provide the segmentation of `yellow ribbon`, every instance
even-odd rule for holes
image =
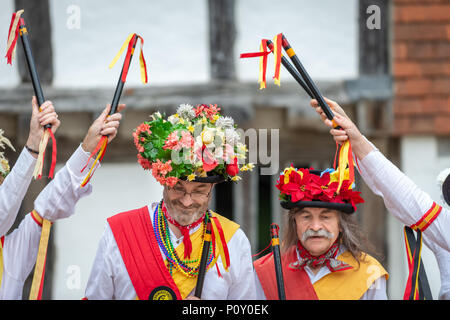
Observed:
[[[147,76],[146,65],[145,60],[143,54],[143,45],[144,41],[142,37],[134,33],[130,33],[132,34],[129,34],[119,51],[116,55],[112,61],[109,66],[110,69],[114,66],[123,52],[128,46],[134,35],[136,35],[140,40],[141,45],[140,46],[140,53],[139,57],[140,65],[140,74],[142,83],[147,83]]]
[[[280,78],[280,63],[282,54],[281,53],[279,43],[281,39],[282,34],[280,33],[273,38],[274,48],[273,52],[274,56],[274,66],[275,74],[273,78],[274,80],[274,84],[278,85],[279,86],[281,85]],[[277,75],[277,71],[278,69],[278,73]]]
[[[49,134],[48,130],[44,130],[39,146],[39,152],[36,164],[34,170],[33,175],[35,179],[39,179],[42,175],[44,160],[45,151],[50,137],[50,132]]]
[[[30,292],[29,300],[40,300],[43,286],[42,283],[45,269],[45,265],[51,226],[53,224],[49,220],[43,219],[42,224],[41,236],[39,246],[38,252],[32,284]]]
[[[107,144],[108,140],[105,136],[104,138],[102,137],[103,138],[103,142],[94,162],[89,171],[87,175],[81,185],[81,187],[84,187],[90,179],[93,173],[92,173],[93,171],[96,167],[96,165],[102,155],[105,151]]]
[[[140,64],[140,68],[141,80],[144,84],[148,82],[145,60],[143,54],[143,47],[144,41],[142,37],[140,36],[137,37],[140,39],[141,44],[140,45],[140,49],[141,47],[139,58]]]
[[[267,60],[267,57],[265,56],[261,56],[259,60],[259,77],[258,81],[260,84],[260,89],[262,89],[266,88],[266,81],[264,75],[264,73],[266,69],[264,65],[264,64]],[[264,52],[265,51],[262,43],[261,42],[260,48],[260,52]]]
[[[222,260],[222,264],[226,272],[227,271],[228,272],[229,265],[227,265],[227,261],[223,245],[218,228],[213,218],[211,221],[212,222],[211,224],[213,228],[212,232],[213,231],[218,250],[218,256],[220,256]],[[213,265],[212,263],[211,266]]]
[[[123,44],[121,48],[110,64],[109,67],[110,69],[115,65],[119,58],[122,54],[123,52],[127,47],[129,43],[134,35],[134,33],[130,33]]]
[[[350,166],[354,164],[349,162],[348,158],[349,156],[350,143],[349,140],[346,140],[341,147],[339,153],[339,162],[338,166],[339,176],[339,181],[337,190],[337,194],[339,194],[342,184],[346,177],[346,172],[350,169],[347,169],[347,166]],[[353,181],[350,181],[349,186],[350,189],[353,182]],[[347,176],[352,180],[352,176],[351,178],[347,172]]]

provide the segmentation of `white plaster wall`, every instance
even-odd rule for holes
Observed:
[[[106,218],[117,213],[141,207],[161,199],[162,193],[162,188],[148,171],[144,171],[137,162],[135,163],[111,164],[104,164],[96,170],[94,177],[92,178],[93,192],[78,202],[74,215],[66,219],[57,221],[52,228],[56,252],[55,256],[53,276],[52,299],[71,299],[80,300],[84,295],[86,286],[99,241],[106,225]]]
[[[138,32],[145,40],[144,49],[149,75],[149,85],[159,85],[207,82],[209,78],[208,10],[206,0],[191,0],[187,2],[172,0],[163,1],[151,0],[130,0],[125,3],[119,0],[50,0],[50,11],[52,22],[52,39],[54,63],[54,86],[59,87],[112,87],[116,85],[123,61],[122,56],[112,70],[107,67],[130,32]],[[311,76],[315,79],[327,79],[332,80],[358,77],[357,0],[342,1],[324,0],[320,1],[292,0],[275,1],[265,0],[236,1],[237,41],[235,47],[236,67],[239,80],[256,82],[258,73],[258,59],[238,59],[240,53],[259,50],[259,43],[262,38],[271,38],[281,31],[286,35]],[[0,87],[14,86],[20,83],[16,68],[0,62]],[[14,7],[12,0],[3,0],[0,4],[0,23],[6,34]],[[137,55],[134,55],[127,82],[129,86],[141,85]],[[294,81],[282,67],[281,72],[282,81]],[[273,75],[272,56],[269,56],[268,81]],[[6,40],[0,42],[0,52],[5,52]]]
[[[125,2],[118,0],[50,0],[53,29],[54,66],[55,70],[54,85],[60,87],[85,87],[116,86],[125,55],[120,58],[113,69],[108,69],[108,66],[130,33],[139,33],[144,39],[144,55],[146,59],[150,84],[205,82],[208,78],[207,41],[207,2],[203,0],[192,0],[185,2],[173,0],[158,1],[154,0],[130,0]],[[134,54],[127,80],[127,85],[141,85],[139,69],[138,54]],[[79,12],[79,29],[74,22]]]
[[[323,79],[333,80],[358,77],[358,4],[356,0],[337,1],[333,0],[310,1],[306,0],[283,0],[279,1],[267,0],[245,0],[236,2],[237,27],[238,31],[236,47],[238,58],[240,53],[258,51],[261,39],[272,39],[279,33],[283,33],[286,37],[309,74],[314,80]],[[250,59],[239,59],[237,71],[240,79],[258,82],[258,58]],[[267,74],[267,86],[273,85],[273,55],[269,55]],[[281,66],[281,84],[285,81],[294,81],[292,76]]]
[[[427,192],[437,203],[442,204],[440,191],[437,185],[436,178],[440,171],[450,166],[450,157],[439,157],[437,151],[437,142],[434,136],[405,136],[401,141],[401,170],[425,192]],[[402,299],[408,273],[406,263],[406,254],[403,233],[403,225],[396,219],[390,215],[388,231],[390,271],[391,277],[389,281],[389,294],[392,299]],[[440,287],[440,275],[438,266],[433,253],[424,244],[422,252],[422,257],[434,299],[438,298]]]
[[[0,87],[5,88],[12,87],[16,86],[19,82],[19,78],[17,66],[17,61],[13,60],[12,66],[6,63],[6,58],[4,57],[6,54],[6,47],[7,43],[8,31],[12,15],[14,11],[14,0],[2,0],[0,3]],[[20,43],[18,43],[18,50],[23,50]]]

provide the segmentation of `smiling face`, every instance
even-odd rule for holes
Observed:
[[[202,216],[207,210],[212,194],[213,184],[209,183],[204,183],[184,181],[180,180],[173,188],[165,187],[163,193],[163,199],[169,214],[181,225],[188,225],[194,222]]]
[[[337,239],[341,230],[340,229],[340,220],[338,211],[324,208],[303,208],[296,213],[294,219],[296,226],[297,235],[303,247],[313,256],[319,256],[327,251]]]

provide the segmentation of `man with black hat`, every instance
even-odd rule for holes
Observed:
[[[450,226],[450,215],[448,209],[437,204],[428,194],[424,192],[392,163],[371,143],[362,135],[356,126],[345,113],[343,109],[334,101],[326,99],[328,104],[334,112],[334,121],[344,130],[331,129],[330,132],[336,142],[340,143],[349,140],[352,145],[353,154],[358,161],[361,176],[372,191],[382,197],[388,211],[403,223],[413,229],[422,232],[424,244],[431,249],[435,255],[439,266],[441,279],[441,289],[439,295],[439,299],[450,299],[450,238],[449,234]],[[448,179],[448,171],[443,171],[438,179],[442,186],[443,198],[448,201],[450,194],[450,179]],[[312,100],[311,105],[321,117],[325,124],[332,127],[331,123],[318,105],[316,100]]]
[[[358,192],[353,190],[353,178],[347,167],[341,175],[342,168],[319,171],[311,169],[296,169],[292,165],[280,175],[277,186],[280,192],[281,206],[289,210],[286,225],[283,231],[282,252],[282,266],[286,299],[291,300],[327,300],[386,299],[386,282],[388,274],[378,261],[365,252],[369,245],[352,214],[356,211],[356,204],[363,202]],[[257,298],[273,300],[278,299],[276,279],[274,269],[274,259],[271,253],[254,262],[257,291]]]
[[[87,299],[252,299],[255,295],[250,244],[239,225],[208,209],[214,185],[226,180],[239,181],[239,171],[252,170],[252,163],[238,167],[238,159],[245,159],[246,148],[240,141],[232,118],[220,116],[218,105],[192,105],[184,104],[179,106],[176,113],[166,119],[158,112],[152,115],[152,120],[143,123],[137,127],[133,134],[139,164],[146,170],[151,170],[154,177],[164,187],[161,201],[141,208],[117,214],[109,218],[99,245],[85,293]],[[207,260],[207,268],[201,297],[193,297],[198,277],[207,221],[212,224],[212,244]]]

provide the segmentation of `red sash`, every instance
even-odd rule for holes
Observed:
[[[139,299],[144,300],[149,299],[150,294],[154,295],[156,291],[161,293],[168,292],[167,287],[171,289],[175,294],[177,300],[182,300],[181,295],[173,279],[167,269],[163,260],[154,232],[149,212],[147,206],[141,208],[117,214],[107,219],[117,244],[131,281]],[[168,297],[162,294],[160,298]],[[152,298],[158,299],[157,294]]]
[[[297,260],[295,249],[294,245],[286,254],[282,255],[282,266],[284,281],[286,296],[286,300],[319,300],[307,274],[303,269],[292,269],[288,267],[290,263]],[[267,299],[270,300],[278,300],[278,293],[273,254],[268,254],[255,261],[254,262],[254,267]]]

